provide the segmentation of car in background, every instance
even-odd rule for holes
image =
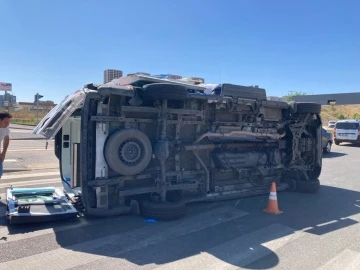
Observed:
[[[334,128],[335,124],[336,126],[337,121],[335,120],[330,120],[328,123],[328,128]]]
[[[339,120],[336,124],[334,130],[334,141],[336,145],[338,145],[343,142],[347,142],[356,144],[360,144],[360,121],[358,120],[354,120],[349,119],[345,120]]]
[[[331,152],[331,149],[333,141],[333,137],[332,133],[323,128],[322,129],[322,139],[323,153],[327,153]]]

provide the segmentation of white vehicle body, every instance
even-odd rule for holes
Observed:
[[[360,121],[348,119],[349,120],[341,120],[336,123],[334,131],[334,140],[337,145],[343,142],[358,143],[360,143]]]
[[[261,88],[228,84],[209,86],[191,84],[178,80],[171,80],[141,75],[118,78],[109,83],[101,85],[88,84],[84,88],[68,96],[44,118],[34,130],[34,134],[41,134],[47,138],[55,138],[55,154],[59,160],[61,177],[65,193],[75,203],[79,203],[87,214],[98,216],[110,216],[133,212],[149,217],[161,219],[174,219],[186,214],[185,203],[229,199],[268,193],[271,183],[276,181],[277,191],[288,189],[312,193],[318,190],[322,164],[322,138],[321,105],[316,103],[292,103],[266,100],[266,90]]]
[[[330,120],[328,123],[328,125],[329,127],[334,125],[338,122],[334,120]]]

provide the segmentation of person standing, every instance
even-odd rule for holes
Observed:
[[[6,112],[0,112],[0,147],[2,141],[2,145],[0,155],[0,178],[2,177],[3,173],[3,165],[6,155],[10,140],[10,130],[9,126],[12,116],[10,113]]]

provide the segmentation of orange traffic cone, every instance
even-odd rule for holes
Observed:
[[[279,214],[283,213],[280,209],[279,211],[277,197],[276,186],[275,182],[272,182],[270,193],[269,197],[268,202],[267,208],[263,210],[263,211],[267,213],[276,215]]]

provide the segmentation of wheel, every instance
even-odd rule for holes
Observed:
[[[323,148],[323,152],[326,153],[330,153],[331,151],[331,142],[327,142],[327,143],[326,147]]]
[[[321,105],[317,103],[307,102],[296,102],[296,113],[309,113],[320,114],[321,112]]]
[[[335,145],[340,145],[340,142],[336,140],[335,141]]]
[[[142,94],[142,97],[147,100],[168,100],[185,101],[188,97],[188,91],[186,87],[185,86],[177,85],[166,83],[154,83],[152,84],[148,84],[143,87],[144,91]]]
[[[169,202],[169,201],[161,203],[162,202],[146,201],[141,202],[141,215],[146,218],[151,218],[161,220],[173,220],[181,218],[186,214],[186,204],[184,200],[179,200],[181,201],[173,202]]]
[[[105,146],[104,153],[105,159],[109,167],[114,171],[122,175],[129,176],[137,174],[143,171],[148,165],[152,157],[152,146],[150,141],[148,137],[142,132],[138,130],[134,129],[125,129],[117,132],[110,136]]]
[[[297,181],[296,184],[296,190],[297,192],[306,193],[316,193],[320,187],[320,182],[317,178],[317,180],[305,181]]]

